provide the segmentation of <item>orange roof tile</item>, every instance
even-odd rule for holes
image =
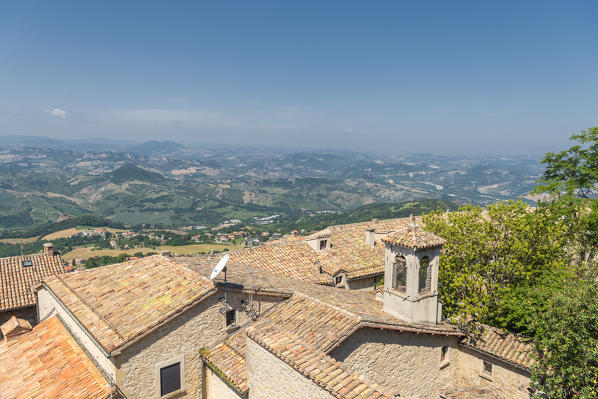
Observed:
[[[294,369],[337,398],[351,399],[357,398],[380,399],[384,398],[389,399],[395,397],[383,391],[376,385],[367,380],[362,376],[354,373],[342,363],[333,359],[325,353],[306,344],[291,333],[278,328],[273,323],[259,327],[255,326],[248,327],[247,336],[269,351]]]
[[[65,272],[63,262],[59,254],[52,255],[44,254],[32,254],[20,256],[0,258],[0,311],[5,311],[32,306],[36,303],[32,288],[46,277]],[[31,266],[22,266],[25,261],[31,261]]]
[[[503,331],[494,327],[483,325],[481,336],[470,335],[460,342],[460,345],[485,353],[509,363],[523,368],[529,370],[534,362],[531,356],[532,350],[532,345],[529,339],[527,339],[517,334]]]
[[[424,230],[419,226],[417,224],[414,217],[412,215],[411,222],[408,226],[387,236],[382,239],[383,242],[414,249],[424,249],[442,246],[445,242],[445,240],[431,233]]]
[[[214,292],[215,288],[210,280],[179,264],[172,259],[156,255],[126,262],[49,278],[43,282],[64,304],[107,352],[112,352],[138,337],[148,332],[165,320],[181,312]]]
[[[377,220],[351,224],[330,226],[323,230],[306,237],[297,237],[293,240],[270,242],[262,245],[251,250],[245,249],[230,253],[232,261],[268,271],[287,278],[325,285],[334,284],[331,277],[342,271],[346,272],[349,280],[384,274],[384,246],[378,241],[373,248],[365,240],[366,230],[371,229],[390,232],[405,228],[409,222],[409,218],[397,218],[399,219]],[[323,251],[316,251],[306,242],[311,239],[329,237],[331,248]],[[322,267],[323,274],[315,264],[317,261]]]
[[[0,343],[0,397],[15,399],[52,399],[56,398],[67,399],[103,399],[110,396],[110,388],[108,383],[70,335],[57,317],[53,316],[37,325],[33,330],[15,338],[7,343]]]

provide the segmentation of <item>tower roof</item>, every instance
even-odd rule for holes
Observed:
[[[383,242],[390,244],[418,250],[442,246],[447,241],[435,235],[420,228],[417,224],[414,216],[412,214],[411,218],[411,222],[407,227],[390,234],[382,239]]]

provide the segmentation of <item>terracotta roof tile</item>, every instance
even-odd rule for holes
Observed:
[[[365,238],[366,230],[373,229],[380,231],[392,232],[406,227],[409,222],[409,218],[397,218],[399,219],[378,220],[351,224],[331,226],[306,237],[301,237],[287,242],[279,241],[272,243],[266,243],[251,250],[245,249],[230,253],[232,261],[268,271],[290,279],[329,285],[333,283],[331,277],[342,271],[346,272],[349,280],[375,275],[383,274],[384,268],[384,245],[379,242],[373,247],[366,243]],[[332,248],[321,251],[316,251],[306,242],[311,239],[329,237]],[[322,267],[323,273],[314,265],[317,261]]]
[[[532,345],[529,340],[517,334],[503,331],[494,327],[483,325],[482,328],[483,331],[480,336],[470,335],[461,341],[460,345],[485,353],[498,358],[504,361],[529,370],[534,361],[531,356],[532,350]]]
[[[329,356],[303,342],[291,333],[279,329],[273,324],[264,324],[260,326],[254,325],[247,329],[247,336],[272,353],[294,369],[337,398],[356,398],[389,399],[394,397],[384,392],[377,385],[370,382],[363,377],[350,371],[344,364],[333,359]]]
[[[44,254],[32,254],[20,256],[0,258],[0,311],[6,311],[35,305],[35,297],[32,289],[35,285],[39,284],[41,280],[49,276],[64,273],[65,271],[62,260],[59,254],[52,255]],[[24,266],[23,262],[31,261],[31,266]]]
[[[424,249],[442,246],[445,242],[445,240],[431,233],[424,230],[419,226],[418,226],[414,217],[413,216],[409,225],[387,236],[382,239],[383,242],[414,249]]]
[[[210,280],[177,263],[172,259],[157,255],[122,263],[53,277],[44,281],[45,285],[61,300],[107,352],[111,352],[131,341],[140,335],[149,331],[163,321],[175,315],[215,291],[215,287]]]
[[[23,399],[35,398],[42,399],[103,399],[109,397],[110,393],[109,385],[102,375],[94,366],[63,326],[57,317],[53,316],[37,325],[33,330],[15,338],[7,343],[0,343],[0,398]]]

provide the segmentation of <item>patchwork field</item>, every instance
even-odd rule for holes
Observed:
[[[63,238],[68,238],[80,233],[81,231],[83,231],[78,228],[69,228],[45,235],[42,239],[43,240],[51,240]]]
[[[230,251],[241,248],[242,247],[234,245],[218,244],[189,244],[191,245],[177,246],[162,246],[158,247],[159,250],[164,251],[168,251],[173,254],[184,255],[192,255],[200,253],[208,253],[212,250],[215,252],[221,252],[227,249]]]
[[[157,252],[153,249],[144,247],[138,248],[118,250],[104,249],[96,250],[92,247],[85,247],[83,248],[77,248],[72,251],[62,255],[62,258],[67,261],[71,261],[73,259],[86,259],[98,256],[117,256],[124,253],[128,255],[132,255],[139,252],[145,253],[150,252]]]
[[[11,238],[1,239],[0,242],[8,244],[20,244],[21,242],[25,244],[25,243],[29,243],[37,241],[39,237],[35,236],[36,237],[20,238]]]

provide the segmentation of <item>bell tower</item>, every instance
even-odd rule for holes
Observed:
[[[412,215],[410,224],[406,227],[391,234],[382,239],[385,244],[385,267],[384,278],[383,311],[410,322],[418,323],[439,324],[442,319],[442,306],[438,299],[438,284],[439,254],[445,240],[420,228]]]

